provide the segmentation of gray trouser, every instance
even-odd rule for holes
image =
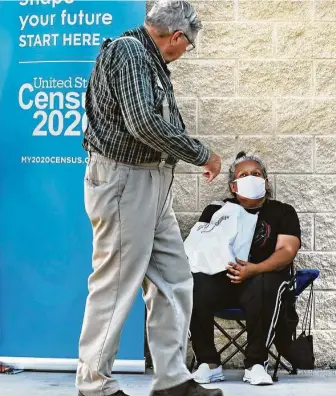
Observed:
[[[119,388],[118,384],[111,374],[113,363],[117,353],[121,329],[142,283],[148,313],[147,327],[148,341],[154,367],[154,378],[153,389],[158,390],[172,387],[189,380],[191,376],[185,364],[188,331],[192,307],[192,296],[193,282],[176,218],[172,209],[172,199],[171,186],[173,179],[173,168],[167,165],[161,168],[156,165],[151,167],[132,166],[121,164],[98,155],[92,154],[85,176],[85,207],[93,227],[93,272],[89,278],[89,290],[79,348],[79,361],[76,383],[78,389],[86,396],[106,396],[117,392]]]

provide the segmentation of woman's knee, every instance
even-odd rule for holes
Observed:
[[[193,274],[194,285],[193,288],[193,302],[194,308],[201,307],[206,307],[210,305],[212,300],[213,296],[211,292],[212,288],[211,283],[211,276],[201,273]]]

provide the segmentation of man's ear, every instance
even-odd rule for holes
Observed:
[[[170,41],[171,45],[177,44],[178,40],[180,39],[183,34],[183,32],[181,31],[177,31],[175,32],[171,35],[171,39]]]

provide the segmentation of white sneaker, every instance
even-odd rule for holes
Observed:
[[[273,381],[271,377],[266,371],[262,365],[258,364],[257,364],[253,366],[251,370],[245,369],[245,374],[243,378],[243,382],[248,382],[252,385],[272,385]]]
[[[194,381],[200,384],[207,384],[209,383],[223,381],[225,378],[222,366],[217,367],[219,368],[211,369],[208,364],[204,363],[203,362],[193,374],[192,374]]]

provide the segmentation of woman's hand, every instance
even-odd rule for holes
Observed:
[[[229,263],[227,270],[228,271],[227,276],[231,279],[231,283],[238,284],[251,277],[257,275],[258,271],[257,270],[257,264],[255,264],[241,260],[237,258],[236,259],[236,263]]]

